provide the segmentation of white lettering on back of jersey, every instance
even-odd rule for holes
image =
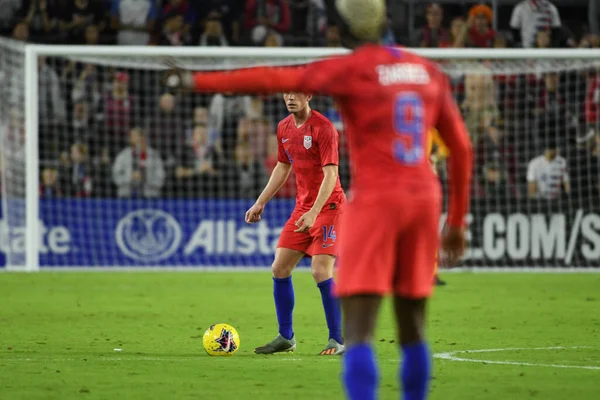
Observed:
[[[376,70],[379,76],[379,83],[384,86],[399,84],[417,84],[422,85],[430,83],[430,77],[424,66],[419,64],[398,63],[391,65],[377,65]]]

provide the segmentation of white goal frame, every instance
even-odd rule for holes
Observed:
[[[107,56],[171,58],[251,58],[255,57],[265,61],[271,58],[279,61],[287,59],[311,59],[346,54],[347,49],[311,48],[280,48],[196,47],[186,47],[98,46],[73,46],[28,44],[24,46],[24,71],[26,148],[26,243],[25,266],[6,265],[6,270],[29,271],[36,271],[40,270],[39,253],[40,246],[39,203],[39,160],[38,115],[38,56],[84,57],[100,57]],[[579,49],[411,49],[409,51],[438,60],[511,60],[574,59],[581,60],[600,59],[600,53],[594,50]]]

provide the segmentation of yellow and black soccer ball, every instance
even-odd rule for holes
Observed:
[[[210,326],[205,332],[203,336],[203,346],[208,355],[213,356],[231,356],[240,348],[240,338],[236,329],[231,325],[224,323],[219,323]]]

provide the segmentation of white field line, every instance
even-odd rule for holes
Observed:
[[[504,365],[528,366],[535,367],[544,367],[568,369],[600,370],[600,366],[589,366],[560,364],[551,364],[502,360],[490,360],[474,359],[466,357],[459,357],[456,355],[463,354],[488,353],[497,352],[518,351],[561,350],[591,348],[586,346],[580,346],[568,347],[558,346],[556,347],[515,348],[482,349],[470,350],[460,350],[447,352],[437,353],[433,355],[434,358],[452,361]]]

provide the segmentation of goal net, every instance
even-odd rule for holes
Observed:
[[[2,250],[10,267],[24,266],[23,249],[32,241],[38,249],[40,267],[266,267],[271,264],[280,231],[294,207],[295,185],[293,176],[268,205],[261,223],[246,226],[243,216],[263,188],[277,161],[276,125],[288,114],[281,96],[251,96],[229,93],[211,95],[172,93],[164,86],[165,62],[172,61],[194,70],[217,70],[258,65],[288,65],[304,63],[333,53],[328,49],[202,49],[30,46],[27,57],[35,57],[36,73],[24,68],[25,52],[12,42],[1,42],[7,55],[0,65],[4,87],[12,96],[2,94]],[[566,54],[448,50],[428,52],[449,76],[472,139],[476,154],[471,212],[468,218],[470,249],[462,265],[469,267],[491,267],[596,268],[600,266],[600,58],[582,50]],[[340,131],[340,177],[345,191],[352,191],[344,128],[332,98],[317,96],[311,102],[312,107],[327,116]],[[434,158],[443,186],[447,189],[444,146],[435,145]],[[30,146],[23,152],[23,137],[14,126],[25,127],[37,138],[37,154]],[[31,100],[37,105],[33,122],[24,117],[24,105]],[[39,224],[26,223],[28,211],[39,209]],[[37,81],[30,93],[24,91],[25,75]],[[34,194],[29,178],[37,176]],[[25,172],[30,162],[37,170]]]

